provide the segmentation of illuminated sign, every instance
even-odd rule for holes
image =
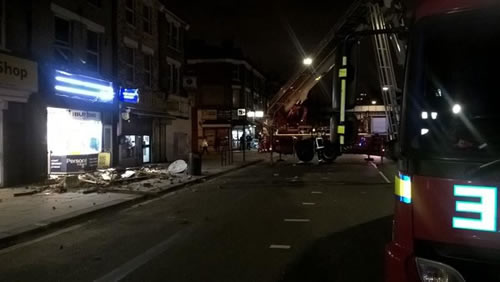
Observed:
[[[395,184],[395,194],[400,197],[399,198],[400,201],[407,204],[411,204],[412,199],[412,195],[411,178],[408,176],[400,173],[397,177],[396,175]]]
[[[454,185],[454,197],[464,197],[472,200],[456,201],[456,206],[455,208],[456,212],[473,214],[478,216],[464,217],[453,217],[452,226],[457,229],[461,229],[482,231],[497,232],[497,187],[474,186]]]
[[[119,97],[120,101],[124,102],[129,103],[137,104],[139,101],[139,89],[131,88],[121,88],[120,91]]]
[[[115,95],[112,82],[102,80],[82,75],[68,73],[68,72],[57,70],[55,72],[55,83],[54,87],[57,95],[99,102],[111,103],[113,100]]]

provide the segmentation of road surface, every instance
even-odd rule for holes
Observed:
[[[332,165],[302,165],[289,161],[273,165],[265,162],[151,201],[98,217],[0,251],[0,281],[234,281],[383,281],[383,247],[390,240],[393,205],[393,185],[386,182],[394,176],[384,176],[376,168],[358,156],[345,156]],[[390,166],[381,171],[391,171]]]

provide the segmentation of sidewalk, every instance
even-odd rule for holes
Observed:
[[[25,188],[6,188],[0,189],[0,248],[24,235],[35,233],[66,223],[71,220],[79,219],[97,212],[112,208],[116,208],[135,203],[150,197],[154,197],[180,189],[188,185],[192,185],[206,180],[262,161],[267,155],[254,152],[247,152],[245,163],[239,153],[234,153],[234,163],[226,166],[221,166],[220,155],[212,154],[203,157],[202,170],[203,176],[189,176],[185,174],[177,176],[173,179],[164,179],[157,177],[132,183],[113,186],[102,189],[98,192],[88,193],[74,191],[63,193],[46,192],[30,194],[33,190]]]

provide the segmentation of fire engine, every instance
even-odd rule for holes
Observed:
[[[396,179],[396,202],[393,231],[393,239],[386,249],[386,282],[417,281],[500,281],[500,233],[498,218],[498,189],[500,181],[500,144],[499,123],[498,68],[500,64],[500,6],[498,1],[478,0],[422,0],[417,7],[411,33],[402,106],[399,136],[399,173]]]

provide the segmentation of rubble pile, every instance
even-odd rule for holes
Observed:
[[[32,195],[38,193],[64,193],[70,190],[75,190],[85,194],[98,192],[103,193],[113,190],[126,190],[130,191],[153,190],[168,184],[182,183],[186,179],[191,179],[187,174],[187,165],[185,161],[179,160],[167,166],[163,165],[153,165],[136,168],[129,168],[125,169],[119,168],[114,168],[104,169],[77,175],[71,175],[51,176],[43,183],[27,186],[25,190],[19,192],[14,196],[19,196]]]

